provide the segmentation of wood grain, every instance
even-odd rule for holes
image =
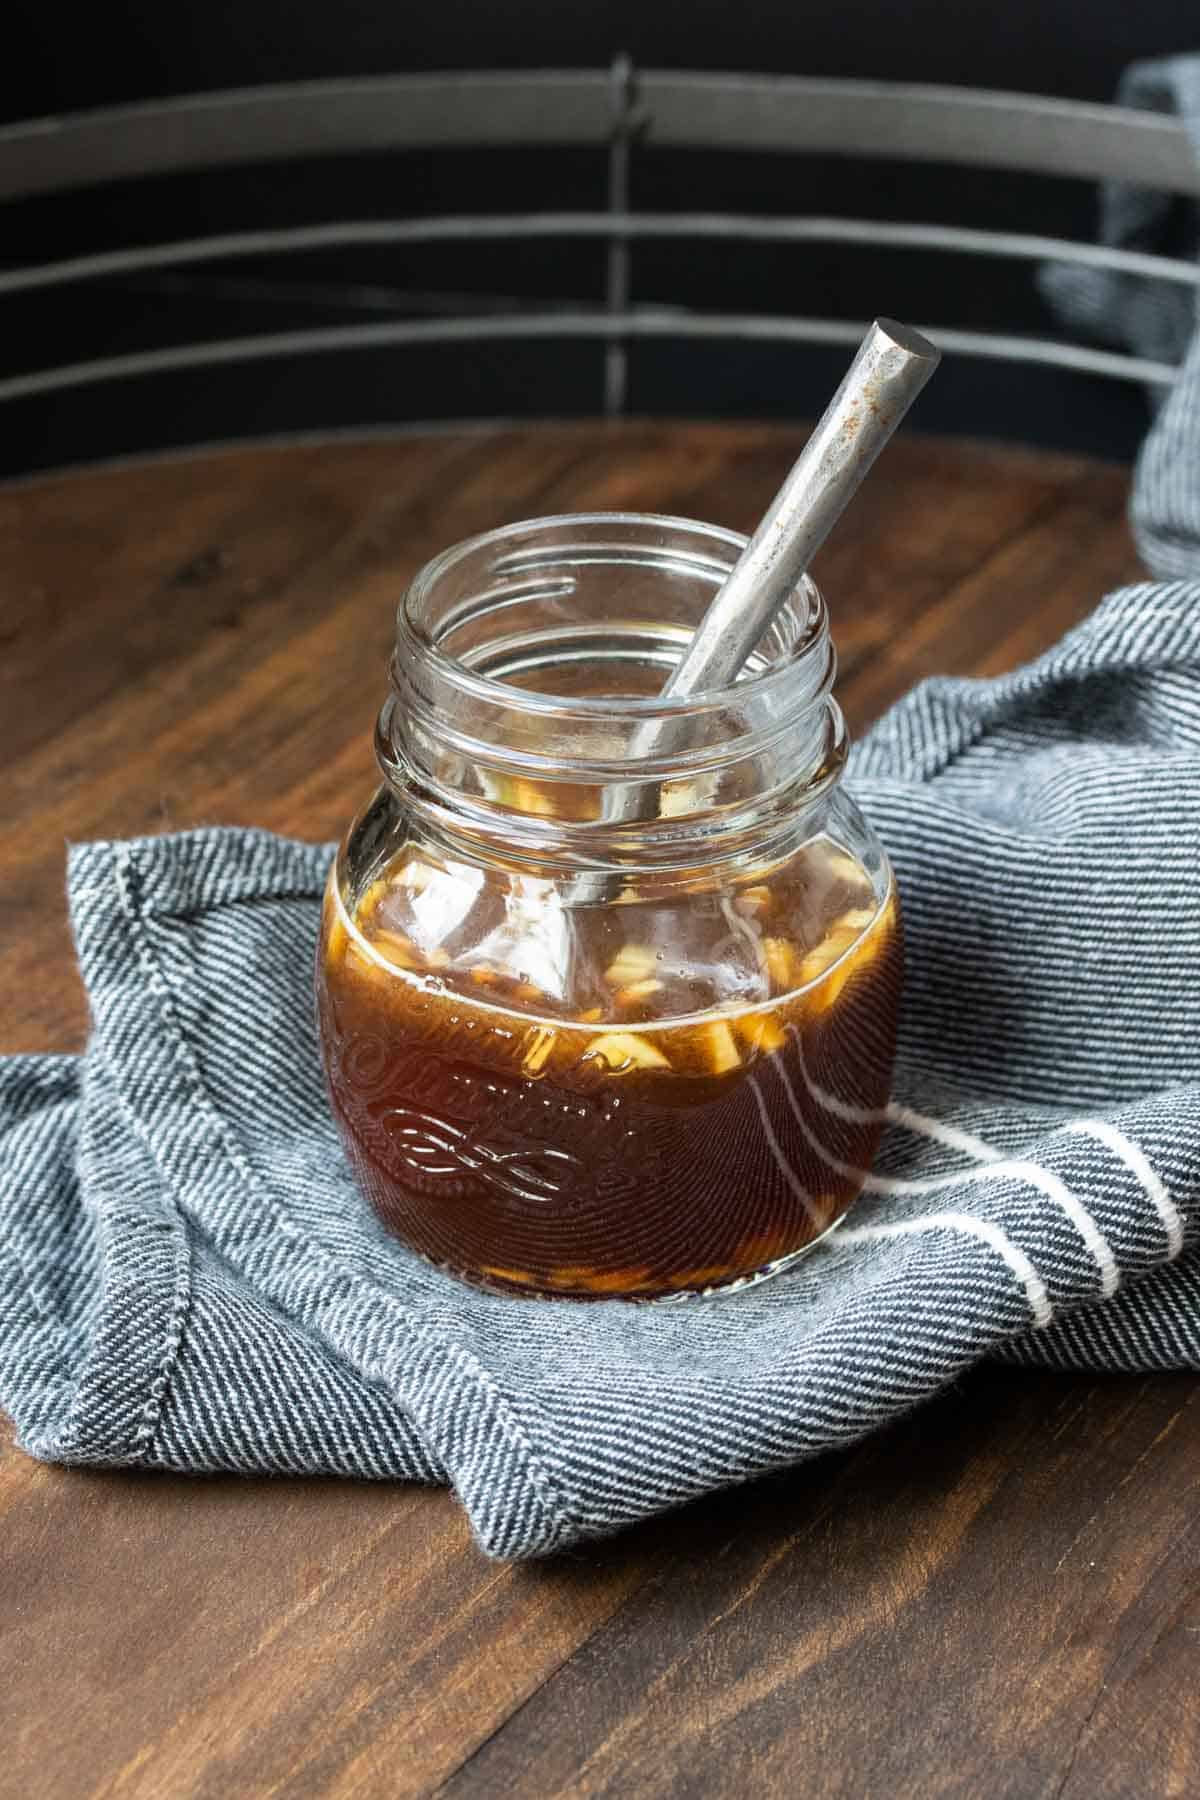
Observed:
[[[5,1696],[0,1792],[6,1796],[447,1795],[1127,1796],[1200,1792],[1200,1727],[1188,1702],[1200,1652],[1199,1401],[1185,1378],[1106,1383],[985,1369],[886,1435],[767,1483],[722,1495],[604,1545],[537,1567],[501,1569],[478,1556],[451,1496],[439,1491],[317,1481],[190,1480],[45,1469],[4,1442],[0,1467],[0,1690]],[[785,427],[645,425],[525,428],[247,449],[69,474],[0,490],[0,732],[6,784],[0,815],[0,1049],[66,1049],[82,1043],[86,1015],[63,933],[64,841],[222,820],[332,837],[371,783],[369,740],[399,591],[421,559],[454,539],[522,515],[580,507],[649,507],[749,528],[802,440]],[[1044,648],[1112,586],[1139,574],[1124,521],[1125,472],[1077,459],[912,438],[893,448],[817,568],[833,609],[846,712],[858,728],[924,673],[991,673]]]

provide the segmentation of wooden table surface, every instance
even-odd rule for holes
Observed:
[[[547,1563],[505,1568],[482,1558],[447,1491],[318,1480],[185,1479],[40,1467],[3,1438],[0,1471],[0,1792],[7,1796],[425,1795],[790,1796],[1055,1796],[1057,1800],[1200,1793],[1197,1386],[1187,1378],[1086,1380],[987,1369],[869,1442]],[[243,449],[73,474],[0,489],[0,996],[0,1050],[80,1046],[86,1017],[64,930],[63,841],[231,821],[316,837],[336,835],[372,780],[369,742],[400,585],[423,558],[457,538],[520,516],[583,507],[647,507],[749,528],[802,441],[790,428],[633,425],[542,427]],[[1124,520],[1125,471],[1070,458],[912,438],[892,448],[819,564],[841,653],[840,697],[857,729],[926,672],[998,672],[1042,648],[1137,567]]]

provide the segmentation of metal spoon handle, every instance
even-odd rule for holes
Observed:
[[[940,361],[940,352],[917,331],[887,319],[873,322],[836,393],[758,527],[697,626],[688,647],[661,691],[664,699],[685,698],[731,685],[740,671]],[[628,783],[609,791],[603,811],[604,822],[617,825],[656,816],[658,801],[656,784]],[[634,734],[630,747],[634,759],[668,755],[686,745],[689,721],[685,718],[649,720]],[[595,902],[611,895],[612,877],[593,875],[579,877],[572,896],[577,903]]]
[[[683,698],[733,683],[771,622],[830,533],[876,459],[937,367],[941,353],[917,331],[883,318],[872,324],[836,393],[735,566],[703,616],[688,647],[662,690],[663,698]]]

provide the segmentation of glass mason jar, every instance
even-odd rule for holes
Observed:
[[[821,594],[804,578],[733,686],[671,704],[659,691],[745,540],[715,526],[651,515],[586,514],[521,522],[450,548],[419,572],[404,599],[376,747],[384,782],[350,829],[330,876],[318,957],[318,1019],[332,1105],[357,1180],[386,1225],[428,1260],[475,1283],[513,1294],[657,1299],[737,1286],[776,1272],[812,1246],[852,1204],[874,1153],[889,1091],[903,952],[893,877],[883,850],[840,784],[847,738],[831,689],[835,660]]]

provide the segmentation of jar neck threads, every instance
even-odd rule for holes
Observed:
[[[836,664],[823,599],[807,576],[765,635],[740,679],[725,690],[664,703],[658,692],[717,588],[736,560],[745,539],[718,527],[653,515],[593,513],[522,522],[455,546],[421,569],[400,605],[390,696],[380,715],[376,748],[385,779],[430,824],[496,854],[571,869],[685,866],[759,853],[817,807],[840,775],[847,747],[844,723],[830,692]],[[607,795],[631,785],[655,790],[652,816],[616,826],[605,816]],[[643,754],[648,734],[657,746],[653,756]]]

